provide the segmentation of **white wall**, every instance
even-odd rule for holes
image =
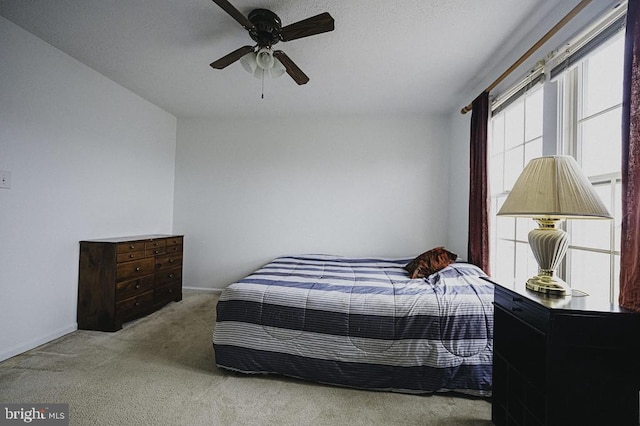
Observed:
[[[448,220],[448,121],[444,118],[347,118],[248,120],[179,119],[176,164],[175,231],[186,235],[184,285],[188,287],[222,288],[277,256],[306,253],[325,253],[352,256],[413,256],[434,246],[446,244]]]
[[[76,329],[76,313],[79,239],[150,233],[171,233],[172,227],[176,118],[147,102],[4,19],[0,19],[0,169],[12,172],[12,189],[0,189],[0,350],[0,361]]]
[[[449,152],[449,203],[448,207],[449,219],[447,234],[447,244],[450,249],[467,259],[468,231],[468,225],[470,160],[469,142],[470,138],[470,122],[471,114],[463,115],[457,111],[450,116],[450,137],[448,146]]]

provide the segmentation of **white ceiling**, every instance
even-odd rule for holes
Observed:
[[[526,34],[558,5],[557,0],[327,0],[323,1],[249,0],[230,0],[245,16],[254,8],[267,8],[278,14],[284,25],[327,11],[335,18],[335,31],[277,45],[311,78],[308,84],[299,86],[287,75],[275,80],[265,79],[264,99],[260,99],[261,81],[247,74],[238,62],[222,70],[213,70],[208,64],[241,46],[254,43],[240,25],[210,0],[0,0],[0,15],[20,26],[114,81],[178,117],[229,116],[278,116],[354,114],[422,115],[453,111],[472,100],[465,98],[472,82],[480,83],[488,64],[506,54],[505,47],[513,46],[513,34]]]

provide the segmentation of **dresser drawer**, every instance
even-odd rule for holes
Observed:
[[[180,246],[180,251],[183,244],[183,237],[171,237],[166,239],[166,245],[167,247],[171,247]]]
[[[163,270],[156,272],[156,287],[158,287],[172,282],[179,281],[181,282],[182,274],[182,268],[175,268],[173,269],[169,269]]]
[[[494,303],[502,308],[507,312],[532,326],[542,332],[546,332],[549,322],[550,315],[549,311],[539,304],[526,298],[521,295],[498,286],[496,286],[494,296]]]
[[[116,316],[117,320],[122,321],[136,316],[145,313],[153,308],[154,293],[152,290],[121,301],[116,304]]]
[[[142,259],[146,257],[145,255],[145,251],[143,250],[139,250],[141,251],[134,251],[118,253],[117,256],[117,260],[116,258],[117,263],[129,262],[130,261]]]
[[[145,241],[128,241],[130,242],[125,242],[117,244],[117,254],[120,254],[134,252],[140,252],[140,251],[144,252],[145,248]]]
[[[116,277],[117,281],[123,281],[140,277],[153,273],[155,266],[155,262],[153,258],[148,258],[130,262],[122,263],[118,264],[116,268]]]
[[[165,254],[166,252],[166,239],[159,239],[157,240],[152,240],[145,243],[145,253],[146,257],[152,257]]]
[[[181,245],[167,245],[166,250],[166,252],[167,254],[172,253],[180,253],[180,255],[183,251],[183,246]]]
[[[176,281],[162,286],[155,289],[154,297],[154,301],[155,305],[168,303],[168,302],[177,298],[181,299],[182,297],[181,290],[182,292],[182,286],[180,281]]]
[[[116,301],[120,301],[127,298],[140,294],[153,289],[155,280],[153,275],[147,275],[147,276],[136,279],[135,280],[119,282],[116,286]]]
[[[177,254],[171,254],[160,256],[155,259],[155,264],[156,270],[161,270],[175,268],[182,266],[182,253]]]
[[[159,248],[163,248],[166,247],[166,240],[164,239],[159,239],[155,240],[151,240],[145,243],[145,251],[151,250]]]
[[[145,256],[148,257],[154,257],[160,255],[162,255],[166,253],[166,247],[162,247],[150,248],[145,250]]]

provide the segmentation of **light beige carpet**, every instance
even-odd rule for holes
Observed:
[[[217,298],[216,294],[185,291],[183,302],[170,304],[145,318],[126,324],[123,330],[113,333],[77,331],[45,345],[0,363],[0,403],[69,403],[71,425],[467,425],[490,425],[490,404],[487,400],[447,394],[423,396],[357,390],[317,384],[276,376],[249,376],[218,370],[215,364],[211,341]]]

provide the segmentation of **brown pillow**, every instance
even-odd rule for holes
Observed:
[[[421,278],[426,277],[434,273],[439,271],[455,261],[457,259],[457,255],[447,250],[443,247],[436,247],[424,253],[417,257],[405,266],[405,268],[409,273],[411,279]]]

